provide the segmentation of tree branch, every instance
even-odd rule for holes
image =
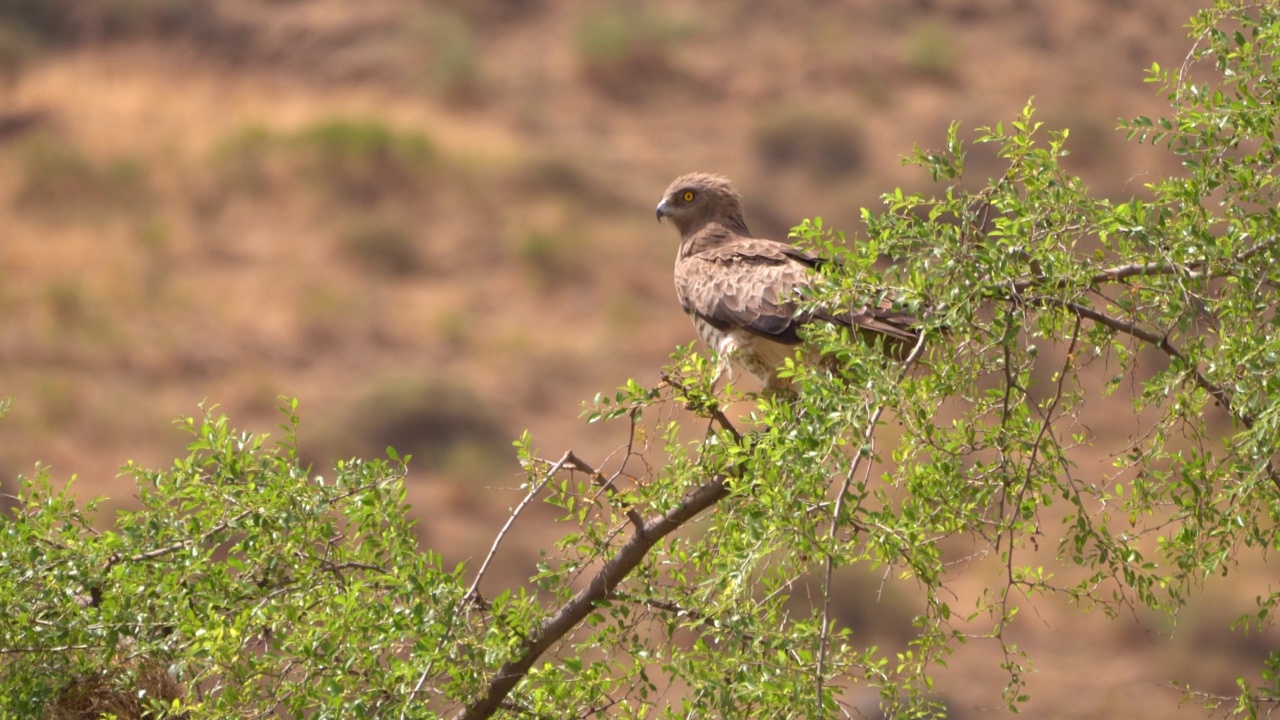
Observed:
[[[1091,277],[1088,283],[1092,287],[1105,283],[1122,281],[1134,277],[1178,274],[1187,279],[1194,279],[1220,277],[1226,275],[1206,272],[1209,261],[1202,260],[1185,263],[1163,262],[1135,263],[1103,269]],[[1275,247],[1280,238],[1273,237],[1260,242],[1232,259],[1233,263],[1246,262],[1267,250]],[[1032,277],[1017,281],[1012,286],[1012,292],[1016,295],[1036,287],[1059,288],[1067,286],[1067,282],[1063,281],[1042,285],[1044,279]]]
[[[512,512],[496,537],[472,584],[464,596],[464,602],[478,597],[478,587],[498,549],[502,541],[517,518],[533,499],[559,470],[573,457],[573,453],[569,451],[549,469],[544,477],[532,486],[526,495]]]
[[[1125,334],[1151,345],[1186,367],[1196,385],[1210,395],[1224,410],[1248,429],[1252,429],[1256,421],[1254,417],[1234,407],[1232,396],[1229,391],[1209,379],[1175,346],[1171,343],[1167,335],[1161,335],[1141,327],[1135,322],[1112,316],[1079,303],[1046,296],[1035,296],[1023,297],[1014,295],[1016,299],[1029,303],[1061,307],[1081,318],[1087,319],[1120,333]],[[1264,470],[1276,488],[1280,491],[1280,473],[1269,459]]]
[[[473,720],[490,717],[499,710],[510,693],[525,676],[538,658],[588,616],[598,603],[608,600],[622,581],[642,562],[652,547],[665,537],[728,495],[727,475],[721,474],[686,494],[677,505],[667,512],[645,522],[591,580],[588,585],[575,595],[522,644],[515,657],[504,664],[490,681],[486,693],[456,716],[458,720]],[[734,470],[735,478],[742,471],[739,465]]]

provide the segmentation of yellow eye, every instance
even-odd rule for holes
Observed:
[[[684,202],[692,202],[695,197],[695,193],[691,191],[687,191],[683,193],[682,198]]]

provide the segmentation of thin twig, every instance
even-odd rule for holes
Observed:
[[[475,597],[479,585],[498,549],[502,541],[514,523],[516,519],[534,498],[540,493],[542,489],[559,471],[572,456],[572,451],[568,452],[548,470],[544,477],[532,486],[524,498],[512,512],[494,540],[492,545],[471,586],[463,597],[464,602]]]
[[[59,653],[80,650],[96,649],[104,647],[100,645],[78,644],[52,647],[43,646],[29,647],[11,647],[0,649],[0,655],[35,653]]]
[[[1112,316],[1079,303],[1047,296],[1029,296],[1017,298],[1023,301],[1060,307],[1076,315],[1135,338],[1151,345],[1183,365],[1197,386],[1210,395],[1224,410],[1248,429],[1252,429],[1257,421],[1253,416],[1237,409],[1234,405],[1232,395],[1223,387],[1210,380],[1170,341],[1168,337],[1143,328],[1135,322]],[[1280,490],[1280,473],[1269,459],[1264,470],[1278,490]]]
[[[711,405],[710,407],[698,409],[702,412],[704,412],[712,419],[723,428],[729,432],[736,442],[741,442],[743,438],[730,421],[719,408],[718,405]],[[664,371],[660,376],[661,380],[683,393],[687,395],[688,393],[686,386],[681,382]]]
[[[416,697],[425,683],[433,668],[435,660],[433,659],[428,664],[410,694],[402,708],[400,716],[400,720],[405,720],[410,707]]]
[[[586,474],[612,498],[616,498],[619,491],[611,479],[605,477],[597,470],[582,460],[570,450],[560,462],[565,466]],[[634,527],[641,529],[644,523],[643,519],[633,507],[628,506],[623,508],[626,515]]]
[[[640,604],[650,608],[693,620],[712,632],[723,633],[727,630],[733,630],[732,625],[721,618],[709,615],[698,610],[685,607],[673,601],[639,596],[630,593],[618,592],[613,596],[622,601]],[[748,641],[753,641],[756,637],[750,633],[746,633],[734,630],[736,636]]]
[[[1091,276],[1087,284],[1091,286],[1120,281],[1135,277],[1165,275],[1178,275],[1187,279],[1213,279],[1227,274],[1210,273],[1206,269],[1210,263],[1207,259],[1182,263],[1168,262],[1134,263],[1106,268]],[[1041,287],[1046,289],[1067,287],[1069,283],[1065,280],[1052,283],[1044,283],[1044,278],[1032,277],[1013,282],[1012,289],[1015,294],[1021,293],[1036,287]],[[1270,238],[1256,244],[1230,260],[1235,263],[1246,262],[1266,250],[1273,248],[1280,239]]]

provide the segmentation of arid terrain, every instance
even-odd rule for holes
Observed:
[[[695,337],[670,287],[676,232],[655,222],[653,208],[670,179],[692,169],[725,173],[742,189],[754,233],[779,239],[803,218],[819,215],[857,242],[859,211],[895,188],[926,190],[929,176],[900,162],[916,146],[939,147],[952,120],[971,138],[975,127],[1011,120],[1032,96],[1047,127],[1071,129],[1069,165],[1099,194],[1122,199],[1178,165],[1162,149],[1126,143],[1116,118],[1162,114],[1168,105],[1143,76],[1152,63],[1176,67],[1192,45],[1183,26],[1200,3],[1189,0],[913,0],[891,3],[760,0],[695,3],[544,0],[16,0],[0,3],[0,389],[15,405],[0,425],[0,482],[7,493],[39,464],[86,496],[106,495],[108,510],[130,505],[131,480],[117,474],[126,460],[161,468],[183,451],[184,437],[171,422],[208,402],[245,429],[273,432],[279,395],[299,397],[302,451],[320,468],[340,457],[381,455],[388,444],[413,457],[409,494],[426,544],[453,562],[482,555],[521,491],[511,441],[529,428],[539,448],[601,457],[623,441],[620,428],[582,423],[583,402],[632,378],[651,385],[673,349]],[[1037,663],[1026,712],[1035,718],[1203,717],[1167,684],[1171,679],[1230,695],[1238,674],[1252,674],[1278,637],[1226,631],[1265,581],[1261,564],[1210,587],[1176,621],[1139,614],[1115,620],[1054,603],[1024,613],[1018,639]],[[978,644],[953,658],[938,683],[956,718],[984,717],[1000,708],[999,658]],[[908,635],[911,585],[896,586],[901,603],[881,598],[879,576],[851,580],[845,620],[889,646]],[[548,509],[522,518],[520,541],[498,558],[505,582],[520,583],[559,532]],[[997,170],[995,158],[978,147],[967,170],[978,183]]]

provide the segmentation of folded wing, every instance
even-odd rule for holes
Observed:
[[[779,343],[794,345],[801,343],[798,329],[815,318],[849,327],[870,340],[882,337],[886,349],[893,357],[904,354],[917,342],[916,317],[896,309],[887,301],[874,306],[844,309],[821,308],[801,314],[792,298],[818,280],[813,270],[820,260],[786,243],[756,239],[741,239],[684,258],[677,264],[675,281],[678,295],[686,312],[723,331],[740,329]]]

